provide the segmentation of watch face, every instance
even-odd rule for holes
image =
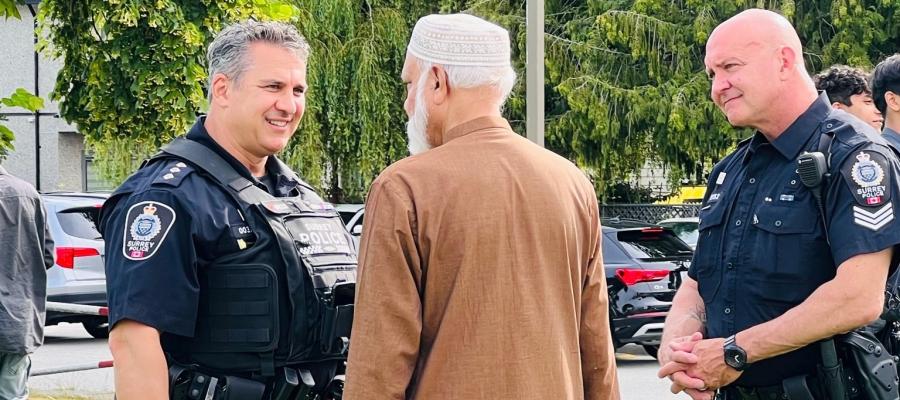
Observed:
[[[725,360],[728,365],[735,369],[740,370],[746,365],[746,355],[738,349],[727,349],[725,352]]]

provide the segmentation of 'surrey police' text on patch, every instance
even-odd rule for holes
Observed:
[[[131,206],[126,215],[123,246],[123,253],[126,258],[137,261],[148,259],[154,255],[172,227],[177,216],[172,208],[160,202],[144,201]]]
[[[873,207],[880,206],[890,201],[891,186],[890,166],[887,159],[878,152],[862,150],[857,153],[845,162],[842,172],[852,194],[859,205],[866,207]]]

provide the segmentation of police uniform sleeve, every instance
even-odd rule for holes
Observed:
[[[199,290],[195,266],[196,256],[192,240],[192,213],[187,211],[170,191],[152,188],[147,191],[126,195],[114,204],[114,209],[104,217],[104,234],[110,327],[125,319],[132,320],[155,328],[162,332],[191,337],[194,332]]]
[[[855,255],[877,252],[896,245],[900,242],[900,223],[894,214],[898,211],[900,166],[890,150],[881,145],[869,143],[850,152],[841,163],[838,171],[832,171],[832,181],[825,199],[826,215],[830,216],[828,230],[834,264],[839,265]]]
[[[402,400],[406,398],[406,391],[412,377],[418,356],[422,326],[419,290],[422,273],[413,231],[415,222],[411,199],[393,188],[390,181],[380,178],[373,185],[366,204],[366,218],[361,239],[352,341],[347,370],[347,383],[344,394],[345,398],[377,400],[382,399]]]

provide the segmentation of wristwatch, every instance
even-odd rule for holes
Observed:
[[[742,371],[746,369],[749,364],[747,361],[747,354],[745,350],[736,344],[735,339],[735,335],[732,335],[724,340],[724,360],[727,365],[738,371]]]

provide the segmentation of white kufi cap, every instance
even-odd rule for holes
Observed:
[[[499,67],[511,65],[511,55],[509,33],[501,27],[477,17],[466,14],[450,14],[446,15],[432,14],[419,19],[415,26],[407,49],[409,53],[423,61],[444,65]]]

